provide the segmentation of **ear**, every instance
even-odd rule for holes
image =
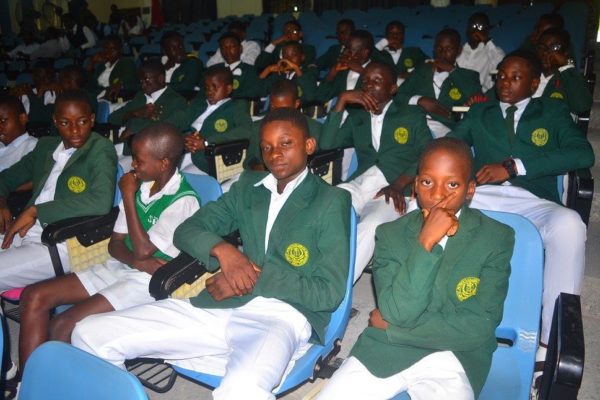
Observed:
[[[540,79],[538,78],[533,78],[531,84],[530,88],[531,90],[531,94],[534,94],[537,90],[538,87],[540,83]]]
[[[296,99],[294,103],[294,107],[295,109],[299,109],[301,104],[301,103],[300,99]]]
[[[226,92],[228,97],[230,96],[233,90],[233,85],[231,84],[227,84],[226,87]]]
[[[169,159],[168,158],[164,158],[160,160],[161,165],[160,170],[163,171],[164,171],[170,168],[170,164],[171,164]]]
[[[389,94],[390,92],[391,97],[394,97],[396,94],[398,90],[398,86],[396,82],[392,83],[390,86]]]
[[[467,192],[466,196],[466,200],[471,200],[473,197],[475,193],[476,187],[476,183],[475,179],[471,179],[468,184]]]
[[[90,115],[91,125],[93,126],[95,123],[95,113],[93,113]]]
[[[311,155],[315,153],[317,147],[317,143],[315,138],[313,137],[308,137],[310,138],[306,139],[305,144],[306,153],[309,155]]]
[[[28,115],[26,113],[22,113],[18,115],[19,123],[24,126],[28,123]]]

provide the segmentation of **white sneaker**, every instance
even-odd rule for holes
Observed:
[[[11,367],[6,371],[5,376],[5,380],[9,380],[13,379],[16,375],[18,371],[18,367],[15,363],[11,361]]]

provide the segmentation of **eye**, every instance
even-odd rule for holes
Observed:
[[[261,147],[261,151],[264,152],[266,152],[270,150],[271,148],[270,146],[266,145],[262,145]]]
[[[78,124],[82,126],[87,124],[88,122],[88,120],[86,119],[80,119],[79,121],[78,119]]]
[[[420,183],[422,186],[429,187],[433,184],[432,183],[430,179],[421,179]]]
[[[449,182],[448,185],[449,188],[452,189],[457,189],[459,187],[459,183],[455,182]]]

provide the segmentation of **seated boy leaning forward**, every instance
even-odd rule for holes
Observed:
[[[512,229],[471,208],[466,204],[476,191],[471,171],[473,161],[469,147],[456,138],[443,138],[430,143],[423,152],[415,182],[416,195],[421,210],[415,210],[399,220],[381,225],[378,229],[373,271],[378,308],[371,312],[369,323],[352,350],[349,358],[334,375],[317,399],[388,399],[407,390],[412,399],[476,399],[490,369],[493,353],[497,347],[495,330],[502,318],[503,306],[507,291],[515,235]]]
[[[207,373],[224,375],[220,385],[213,393],[214,399],[275,399],[272,391],[282,380],[286,369],[306,351],[311,341],[321,342],[332,313],[342,300],[348,275],[350,196],[345,192],[327,184],[307,170],[307,156],[313,152],[316,144],[309,136],[305,118],[298,110],[277,108],[266,116],[261,126],[261,148],[264,160],[271,173],[246,172],[220,199],[205,206],[178,228],[174,235],[177,247],[203,262],[210,271],[220,265],[221,271],[207,281],[207,289],[189,301],[168,299],[120,311],[88,317],[76,325],[71,339],[74,345],[120,366],[128,359],[139,357],[161,358],[178,365]],[[238,228],[244,243],[244,254],[220,237]]]
[[[60,94],[55,101],[54,121],[60,136],[39,138],[35,149],[18,162],[0,173],[0,231],[3,235],[0,253],[0,291],[22,287],[54,276],[54,271],[47,247],[41,243],[41,234],[46,225],[66,218],[106,214],[111,210],[115,190],[116,168],[116,155],[113,144],[107,139],[92,131],[95,116],[92,112],[88,97],[83,91],[68,91]],[[6,201],[8,194],[27,182],[33,182],[33,196],[24,211],[13,222]],[[66,245],[62,242],[58,247],[64,267],[68,268]]]
[[[586,227],[576,212],[563,206],[560,202],[557,186],[557,177],[569,171],[589,167],[595,162],[592,148],[572,119],[564,102],[548,98],[530,98],[538,86],[541,66],[538,59],[531,53],[524,51],[517,51],[506,56],[500,65],[496,87],[499,102],[481,103],[473,106],[451,135],[465,140],[473,149],[475,156],[475,167],[477,181],[480,186],[471,203],[474,208],[504,211],[520,214],[529,219],[539,230],[544,244],[545,254],[541,344],[536,359],[543,362],[545,358],[545,345],[548,341],[555,301],[560,292],[579,294],[585,266]]]
[[[37,142],[37,139],[29,135],[26,128],[28,117],[20,100],[13,96],[5,95],[0,97],[0,142],[3,145],[0,149],[0,171],[3,171],[16,163],[24,156],[33,150]]]
[[[76,323],[88,315],[118,310],[154,301],[147,290],[152,274],[165,263],[180,253],[173,243],[173,231],[199,208],[198,200],[194,191],[177,169],[183,150],[183,140],[173,125],[157,124],[143,130],[133,138],[133,170],[123,175],[119,183],[123,198],[120,205],[120,214],[115,224],[109,245],[110,258],[105,265],[97,265],[87,270],[55,278],[29,286],[25,290],[21,299],[20,360],[21,370],[32,351],[46,340],[58,340],[69,342],[72,330]],[[50,319],[50,313],[53,308],[64,304],[75,304],[66,311]]]
[[[406,208],[405,189],[412,184],[416,170],[418,159],[425,145],[433,139],[427,126],[424,113],[417,107],[395,103],[392,99],[397,90],[395,70],[390,65],[373,61],[366,66],[361,78],[361,89],[342,92],[336,105],[323,126],[319,143],[320,149],[331,149],[341,147],[355,147],[359,167],[340,187],[351,192],[353,206],[360,218],[360,222],[357,229],[357,246],[354,281],[358,280],[372,256],[375,245],[374,236],[376,227],[382,223],[392,221],[405,212]],[[351,104],[358,105],[362,108],[345,111]],[[388,203],[390,196],[393,200],[393,206]]]

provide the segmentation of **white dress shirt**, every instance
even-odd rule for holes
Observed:
[[[244,40],[241,43],[242,48],[241,61],[248,64],[253,65],[255,64],[255,61],[261,51],[260,45],[257,42]],[[219,49],[218,48],[214,55],[210,57],[206,64],[207,67],[221,63],[225,62]]]
[[[27,133],[25,133],[16,138],[8,145],[0,147],[0,171],[3,171],[16,163],[24,156],[33,150],[38,140]]]
[[[232,99],[230,98],[225,98],[212,105],[208,103],[208,106],[206,110],[199,116],[197,118],[192,124],[192,126],[195,130],[199,132],[201,129],[205,120],[215,111],[222,105],[228,101]]]
[[[110,86],[110,76],[113,70],[118,63],[120,61],[118,60],[113,64],[112,65],[108,62],[105,63],[105,68],[102,73],[98,76],[97,81],[97,82],[100,87],[107,88]]]
[[[360,73],[350,70],[348,70],[348,72],[346,80],[346,90],[354,90],[358,81],[360,77]],[[371,62],[371,58],[365,62],[362,66],[364,68]]]
[[[170,83],[172,76],[174,72],[181,64],[179,63],[175,63],[171,68],[167,69],[165,69],[165,81],[166,83]],[[162,56],[161,59],[161,63],[165,66],[168,61],[168,57],[166,56]]]
[[[54,200],[57,181],[65,166],[70,158],[77,149],[73,148],[65,149],[63,142],[61,142],[53,153],[53,158],[55,162],[42,189],[35,202],[36,205],[48,202]]]
[[[501,62],[505,55],[504,51],[499,47],[496,46],[491,39],[486,43],[480,42],[474,50],[468,43],[465,43],[460,55],[456,59],[457,64],[461,67],[473,70],[479,73],[480,78],[480,82],[484,92],[488,90],[495,85],[490,73],[496,70],[499,63]]]

